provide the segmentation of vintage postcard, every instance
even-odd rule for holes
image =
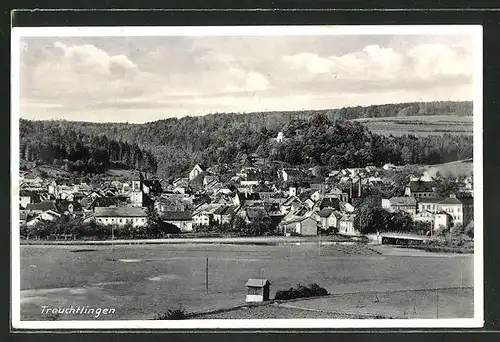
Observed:
[[[482,115],[482,26],[282,26],[198,27],[63,27],[12,28],[11,182],[12,186],[12,326],[19,329],[207,329],[462,328],[483,327]]]

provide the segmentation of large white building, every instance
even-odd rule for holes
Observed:
[[[137,227],[142,227],[147,225],[147,214],[145,208],[135,207],[127,207],[95,207],[94,211],[96,223],[104,225],[113,225],[124,226],[127,224],[131,224]]]

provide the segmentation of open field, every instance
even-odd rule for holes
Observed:
[[[73,178],[77,174],[65,170],[61,167],[57,166],[45,165],[38,165],[28,171],[28,177],[32,177],[34,178],[38,176],[51,178],[58,179],[69,179]],[[124,181],[133,179],[137,176],[137,172],[134,170],[118,169],[110,168],[102,175],[102,179],[110,181],[117,180],[122,180]],[[25,161],[21,160],[21,164],[26,163]],[[146,176],[150,178],[151,174],[148,174]]]
[[[454,134],[464,134],[471,135],[473,132],[473,116],[437,115],[430,115],[428,116],[387,117],[379,118],[371,118],[357,119],[353,120],[364,124],[371,132],[378,134],[387,135],[391,134],[397,136],[407,134],[412,134],[416,136],[441,135],[445,133]]]
[[[474,312],[473,297],[473,290],[469,288],[452,288],[448,289],[403,291],[365,292],[327,296],[318,298],[312,298],[283,302],[276,302],[263,306],[244,307],[233,310],[199,315],[192,318],[199,319],[223,319],[227,318],[236,319],[290,318],[326,318],[349,319],[384,318],[398,319],[411,318],[442,318],[473,317]]]
[[[21,319],[26,320],[42,320],[47,318],[40,314],[41,304],[52,307],[69,306],[82,306],[114,308],[117,312],[111,317],[102,316],[98,319],[152,319],[156,312],[162,312],[182,306],[189,312],[204,312],[237,306],[245,302],[245,283],[248,278],[263,276],[271,281],[271,299],[279,289],[286,289],[300,283],[317,283],[333,294],[343,294],[359,292],[428,289],[473,286],[473,255],[437,255],[416,250],[412,255],[401,256],[394,252],[384,255],[384,248],[375,250],[363,245],[329,245],[318,248],[317,242],[276,246],[252,245],[187,244],[163,245],[100,246],[21,246]],[[347,299],[341,311],[352,312],[358,303]],[[205,288],[205,257],[209,259],[209,292]],[[470,302],[471,294],[456,298],[457,305]],[[83,319],[77,315],[65,315],[58,319]]]
[[[432,165],[426,167],[426,174],[432,177],[439,171],[442,175],[446,175],[450,174],[456,177],[459,176],[468,176],[473,174],[473,163],[472,159],[465,161],[458,161],[447,163]]]

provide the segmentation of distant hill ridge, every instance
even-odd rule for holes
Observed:
[[[20,123],[21,131],[27,126],[39,132],[60,131],[76,131],[91,137],[105,137],[109,140],[133,144],[146,151],[151,151],[158,163],[158,171],[161,176],[172,176],[184,173],[197,163],[204,163],[210,165],[244,160],[245,156],[255,153],[266,158],[273,158],[278,154],[277,160],[290,161],[295,153],[293,149],[273,152],[274,145],[269,142],[282,130],[288,138],[301,131],[312,134],[304,134],[309,140],[319,138],[314,133],[310,122],[312,118],[319,116],[326,118],[325,125],[330,126],[342,121],[363,118],[406,116],[441,115],[468,116],[472,115],[472,102],[423,102],[351,107],[337,109],[292,111],[258,112],[244,114],[236,113],[215,113],[202,116],[170,118],[142,124],[57,121],[30,121],[22,119]],[[352,133],[358,134],[358,129],[351,125],[343,124],[345,129],[335,130],[323,135],[325,139],[332,136],[339,139]],[[298,140],[296,145],[307,147],[308,141]],[[31,138],[30,130],[24,130],[26,134],[20,139]],[[356,137],[357,142],[368,142],[369,138]],[[323,155],[322,165],[330,164]],[[348,151],[346,146],[343,151],[335,151],[336,155]]]

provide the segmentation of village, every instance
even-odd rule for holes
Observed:
[[[403,167],[387,163],[381,167],[369,166],[339,170],[328,170],[325,176],[318,174],[318,167],[308,169],[281,167],[274,178],[268,177],[269,173],[258,166],[244,166],[230,174],[230,180],[223,182],[216,170],[197,164],[183,177],[178,178],[169,183],[155,178],[148,179],[139,171],[134,173],[136,179],[126,182],[112,181],[95,188],[85,183],[75,184],[62,184],[54,179],[38,177],[30,178],[21,173],[19,200],[21,226],[32,227],[40,223],[60,220],[64,218],[83,223],[93,222],[97,225],[119,227],[130,225],[139,229],[148,225],[148,208],[155,211],[161,223],[167,226],[170,233],[204,233],[215,231],[214,227],[232,227],[228,232],[246,234],[234,226],[255,224],[257,228],[245,235],[311,236],[333,234],[356,237],[364,234],[355,223],[356,217],[356,208],[367,194],[373,193],[373,189],[381,187],[397,187],[394,180]],[[378,205],[390,213],[405,213],[415,222],[421,222],[426,229],[425,234],[432,235],[473,224],[473,176],[455,178],[457,193],[438,194],[433,179],[426,174],[408,175],[402,188],[396,190],[397,197],[381,198]],[[284,139],[281,131],[275,139],[278,143]],[[262,230],[262,223],[267,227]]]

